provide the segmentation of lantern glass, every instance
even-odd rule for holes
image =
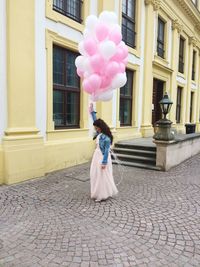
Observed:
[[[173,103],[169,98],[167,93],[166,92],[163,98],[159,103],[163,114],[164,114],[164,119],[166,119],[166,115],[170,112],[171,107]]]

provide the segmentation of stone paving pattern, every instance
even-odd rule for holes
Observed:
[[[162,172],[123,167],[124,180],[119,186],[119,195],[113,199],[98,203],[90,199],[89,174],[89,165],[87,164],[49,174],[45,177],[14,185],[0,187],[0,267],[55,267],[59,266],[80,267],[92,267],[103,266],[110,267],[137,266],[141,267],[145,266],[154,267],[159,266],[180,267],[200,266],[200,155],[198,155],[166,173]],[[116,181],[120,179],[119,174],[122,167],[114,166],[114,170]]]

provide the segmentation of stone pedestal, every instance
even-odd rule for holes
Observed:
[[[170,141],[174,139],[174,133],[175,132],[171,131],[171,126],[172,122],[170,120],[164,119],[162,119],[157,122],[157,129],[153,137],[155,140]]]

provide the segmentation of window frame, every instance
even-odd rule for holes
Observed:
[[[162,18],[161,16],[158,16],[158,22],[157,26],[158,24],[157,35],[157,55],[162,58],[165,58],[165,31],[166,23]],[[160,31],[159,32],[160,27],[159,26],[161,22],[163,25],[163,40],[159,39],[159,35]],[[160,47],[159,49],[159,45],[160,45],[162,46],[162,50]],[[161,54],[159,53],[160,49],[161,49],[162,54],[161,52]]]
[[[119,101],[120,105],[119,112],[120,123],[120,127],[132,126],[132,121],[133,105],[133,88],[135,73],[135,71],[130,69],[126,69],[126,72],[129,73],[130,73],[130,77],[129,74],[127,74],[127,84],[128,82],[129,76],[130,78],[131,76],[131,87],[130,89],[131,95],[128,96],[121,94],[121,89],[125,87],[125,86],[121,88],[120,89],[120,103]],[[130,103],[130,122],[128,123],[124,123],[124,117],[123,115],[123,120],[121,120],[121,104],[122,102],[124,106],[125,101],[129,101]]]
[[[177,94],[176,109],[176,122],[177,124],[181,123],[181,114],[182,100],[183,88],[180,86],[178,86],[177,89]],[[180,100],[180,104],[179,102],[178,100]]]
[[[190,123],[192,123],[193,117],[193,110],[194,98],[195,94],[192,90],[191,92],[190,97],[190,118],[189,116],[190,120]]]
[[[185,53],[184,55],[185,51],[185,39],[181,36],[180,35],[179,46],[179,58],[178,71],[183,74],[184,73],[185,65]],[[181,46],[182,43],[182,48]]]
[[[136,48],[136,0],[132,0],[133,4],[133,6],[134,12],[132,17],[131,18],[128,14],[128,9],[129,5],[128,4],[128,0],[124,0],[126,1],[126,13],[123,12],[123,7],[122,10],[122,38],[125,43],[130,47],[134,49]],[[128,30],[131,30],[127,27],[127,23],[131,23],[133,26],[133,27],[131,31],[133,34],[133,44],[131,43],[127,40]],[[126,34],[124,37],[123,32],[123,27],[125,27],[126,31],[125,30]],[[126,25],[123,24],[123,20],[127,21],[126,22]]]
[[[54,118],[53,118],[54,124],[54,128],[55,130],[64,129],[75,129],[80,128],[80,92],[80,79],[77,75],[78,81],[78,88],[74,87],[67,85],[66,86],[67,74],[66,68],[67,58],[67,53],[71,53],[78,56],[78,53],[75,52],[69,49],[64,48],[56,44],[53,44],[53,57],[54,55],[54,48],[57,49],[61,50],[63,54],[64,63],[63,74],[64,74],[63,79],[63,85],[61,85],[54,83],[54,78],[53,81],[53,95],[55,90],[56,91],[62,92],[63,96],[62,95],[62,99],[64,99],[63,104],[63,113],[64,121],[63,125],[60,126],[55,124]],[[76,93],[78,96],[77,100],[78,106],[76,104],[77,109],[76,110],[76,114],[78,114],[78,118],[77,119],[78,123],[73,125],[66,125],[67,118],[67,95],[70,93]],[[53,116],[54,116],[54,110],[53,112]],[[54,75],[54,70],[53,73]]]
[[[195,0],[195,2],[192,0],[191,0],[195,7],[198,8],[198,0]]]
[[[74,16],[73,14],[68,11],[68,7],[67,5],[69,2],[69,0],[55,0],[58,1],[62,1],[64,4],[64,8],[62,8],[62,9],[58,7],[54,4],[54,0],[53,0],[52,7],[54,11],[59,13],[60,14],[69,18],[81,24],[83,21],[82,15],[83,5],[83,0],[77,0],[79,5],[78,6],[78,10],[79,16]],[[75,14],[77,15],[77,13]]]
[[[192,66],[192,73],[191,77],[192,81],[195,81],[196,79],[196,71],[195,73],[196,67],[196,55],[197,53],[194,49],[193,51]]]

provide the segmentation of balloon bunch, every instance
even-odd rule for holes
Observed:
[[[113,12],[104,11],[97,17],[93,15],[88,16],[86,20],[86,27],[83,33],[83,40],[79,44],[79,51],[81,55],[76,58],[75,63],[77,69],[77,73],[83,80],[83,84],[82,84],[84,91],[91,95],[92,101],[108,101],[112,99],[113,95],[113,90],[124,86],[127,80],[125,69],[128,59],[128,49],[122,39],[121,29],[117,22],[117,15]]]

